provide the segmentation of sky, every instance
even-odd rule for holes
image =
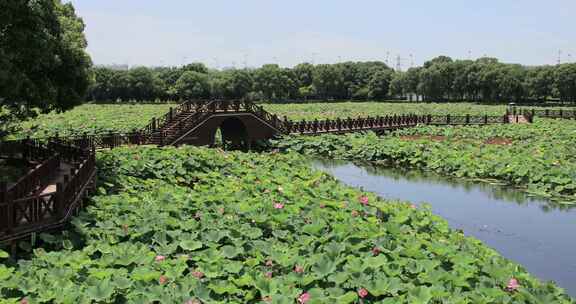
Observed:
[[[388,62],[394,68],[399,61],[402,69],[419,65],[435,56],[442,55],[463,59],[485,56],[495,57],[505,62],[529,65],[556,64],[560,56],[561,62],[576,62],[576,0],[434,0],[246,0],[71,0],[78,14],[84,19],[89,46],[88,50],[95,64],[119,64],[155,66],[202,62],[213,68],[257,66],[268,63],[290,66],[303,62],[322,63],[377,60]]]

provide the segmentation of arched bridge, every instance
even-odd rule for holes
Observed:
[[[250,148],[253,143],[260,140],[266,140],[281,135],[309,135],[331,133],[344,133],[362,131],[373,131],[378,133],[421,125],[481,125],[526,122],[532,118],[526,113],[526,118],[522,115],[512,115],[506,114],[493,116],[483,115],[416,115],[410,114],[352,118],[305,121],[293,121],[285,117],[281,118],[268,112],[262,107],[248,101],[232,100],[215,100],[213,101],[191,101],[185,102],[173,108],[161,117],[152,119],[145,128],[128,133],[113,133],[64,138],[60,140],[76,146],[87,148],[110,148],[127,144],[150,144],[162,146],[187,144],[194,145],[213,145],[219,131],[222,141],[233,147],[239,147]]]

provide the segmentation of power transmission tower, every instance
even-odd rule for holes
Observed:
[[[402,63],[401,65],[401,60],[402,60],[400,55],[397,55],[396,60],[396,71],[401,71]]]

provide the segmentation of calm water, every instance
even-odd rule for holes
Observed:
[[[426,202],[430,204],[434,213],[446,219],[453,228],[461,229],[468,235],[474,236],[498,251],[504,256],[522,265],[531,273],[543,280],[552,280],[565,289],[572,296],[576,298],[576,208],[556,208],[547,206],[546,202],[531,198],[519,191],[503,187],[480,182],[476,183],[439,177],[435,175],[395,169],[368,167],[360,167],[347,162],[315,161],[313,166],[329,173],[346,184],[379,194],[381,197],[413,202],[417,204]]]

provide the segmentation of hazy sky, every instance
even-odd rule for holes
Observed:
[[[212,67],[251,66],[272,63],[289,66],[302,62],[328,63],[340,61],[386,60],[388,53],[390,65],[395,66],[399,54],[404,69],[411,65],[411,53],[415,66],[435,56],[443,54],[456,58],[473,58],[485,55],[496,57],[503,61],[532,65],[557,63],[558,50],[562,50],[562,61],[576,61],[576,0],[484,0],[480,1],[450,0],[397,0],[393,1],[377,0],[205,0],[72,0],[78,14],[84,18],[90,53],[96,64],[167,65],[179,65],[184,62],[201,61]]]

